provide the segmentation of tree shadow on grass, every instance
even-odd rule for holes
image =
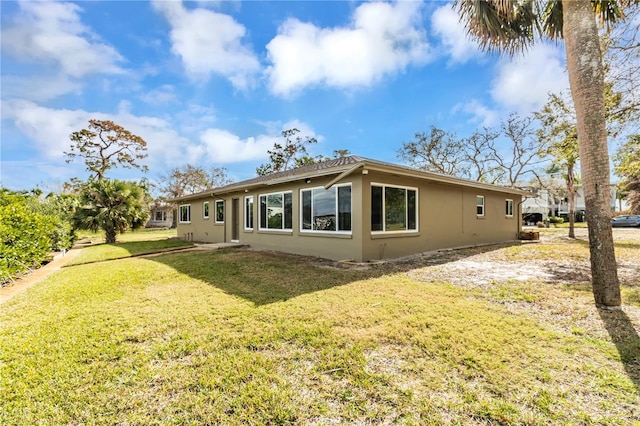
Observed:
[[[625,312],[621,311],[611,311],[599,309],[597,310],[612,340],[616,347],[623,365],[628,377],[632,380],[638,394],[640,394],[640,338],[632,322]]]
[[[480,253],[496,250],[506,245],[493,245],[414,257],[405,260],[365,265],[345,265],[329,260],[276,252],[236,249],[212,251],[192,251],[149,257],[149,259],[166,265],[193,278],[203,281],[231,294],[260,305],[284,301],[301,295],[324,290],[362,280],[406,271],[426,266],[431,266],[457,260]]]

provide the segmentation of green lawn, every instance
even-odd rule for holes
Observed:
[[[131,240],[124,242],[118,242],[114,244],[99,244],[85,247],[76,258],[68,262],[66,266],[73,266],[77,265],[124,258],[185,248],[194,246],[191,242],[175,239],[170,239],[165,237],[164,239],[142,240]]]
[[[638,307],[624,312],[600,313],[592,307],[591,293],[580,286],[553,285],[533,280],[496,285],[487,291],[448,283],[420,281],[407,265],[373,267],[369,270],[341,269],[300,257],[242,250],[170,253],[150,258],[131,258],[67,267],[0,307],[0,372],[1,384],[0,424],[315,424],[637,424],[640,420],[640,348]],[[528,256],[527,250],[545,251],[545,244],[504,248],[504,259]],[[628,243],[621,256],[640,259],[640,243]],[[589,247],[569,242],[563,250],[582,254]]]

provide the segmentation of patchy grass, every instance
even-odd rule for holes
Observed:
[[[484,289],[453,285],[445,281],[424,282],[392,265],[363,270],[339,269],[301,257],[249,251],[171,253],[150,258],[132,258],[67,268],[3,305],[0,314],[0,376],[3,382],[0,424],[333,424],[348,423],[453,424],[635,424],[640,421],[640,341],[634,327],[639,328],[637,313],[600,313],[592,307],[591,294],[583,288],[526,281],[496,282]],[[524,245],[522,251],[505,255],[511,248],[500,250],[497,256],[526,256],[525,250],[539,250],[542,245]],[[583,251],[582,245],[571,243],[565,251]]]
[[[140,241],[118,242],[114,244],[103,244],[95,245],[84,248],[78,256],[66,265],[71,266],[108,260],[118,259],[146,254],[156,253],[173,249],[194,246],[191,242],[175,239],[158,239],[156,240]]]

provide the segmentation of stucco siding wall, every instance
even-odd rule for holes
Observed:
[[[180,211],[178,206],[177,236],[181,239],[199,242],[225,242],[225,228],[224,224],[216,224],[214,219],[215,213],[215,203],[213,198],[208,197],[206,198],[196,199],[181,203],[178,205],[190,205],[191,213],[191,219],[190,223],[184,223],[180,222]],[[209,217],[204,219],[203,202],[209,202]]]
[[[362,247],[361,198],[361,186],[360,177],[355,175],[340,181],[335,185],[351,183],[352,209],[351,234],[326,232],[328,233],[301,231],[300,189],[322,187],[331,181],[333,177],[312,179],[308,184],[302,180],[279,185],[273,185],[254,190],[228,194],[210,199],[210,220],[202,220],[202,200],[191,200],[191,224],[178,223],[178,238],[188,239],[188,232],[193,233],[193,240],[207,242],[229,242],[233,233],[232,198],[239,198],[239,243],[247,244],[256,249],[282,251],[297,254],[309,255],[338,260],[362,260]],[[261,230],[259,226],[259,195],[292,191],[292,230]],[[253,196],[254,204],[254,221],[252,230],[245,229],[245,200],[246,196]],[[213,225],[215,199],[223,199],[225,203],[225,225]]]
[[[392,258],[438,249],[513,240],[517,239],[519,227],[517,211],[521,197],[515,195],[458,186],[427,182],[409,178],[393,178],[380,174],[372,173],[366,176],[362,223],[368,223],[363,240],[363,260],[374,260]],[[418,228],[417,232],[392,233],[372,233],[370,229],[371,216],[371,191],[370,186],[372,182],[378,184],[398,185],[418,189]],[[485,217],[478,217],[476,213],[476,195],[485,196]],[[514,215],[508,218],[505,214],[505,199],[513,199]]]
[[[237,198],[239,203],[239,224],[238,241],[257,249],[280,251],[339,260],[363,261],[394,258],[432,250],[512,240],[516,239],[520,228],[519,220],[521,196],[512,194],[445,184],[371,171],[364,173],[357,171],[336,184],[352,183],[351,233],[321,233],[301,230],[301,189],[318,188],[327,184],[335,177],[313,178],[308,184],[303,180],[268,186],[246,192],[238,192],[208,198],[210,215],[209,219],[203,219],[202,205],[205,198],[182,203],[191,205],[191,223],[178,223],[177,235],[181,238],[205,242],[230,242],[233,234],[232,199]],[[405,232],[372,232],[371,227],[371,183],[417,189],[418,205],[417,230]],[[260,195],[292,191],[292,230],[262,230],[259,225],[260,211]],[[253,196],[254,205],[253,209],[254,221],[252,230],[245,229],[245,196]],[[224,199],[225,211],[224,224],[215,224],[215,200]],[[485,197],[485,216],[480,218],[476,213],[476,198],[479,194]],[[513,217],[506,217],[505,202],[508,198],[513,200]]]

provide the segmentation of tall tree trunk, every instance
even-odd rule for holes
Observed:
[[[610,217],[611,212],[610,199],[610,175],[605,118],[604,83],[602,60],[596,23],[591,1],[562,0],[563,14],[563,34],[565,39],[568,71],[571,90],[576,112],[578,140],[586,211],[586,218],[588,223],[592,284],[596,306],[602,308],[619,309],[621,304],[620,288],[618,279]]]
[[[567,180],[568,198],[569,206],[568,210],[569,226],[569,231],[568,238],[575,238],[575,187],[574,168],[574,164],[570,161],[567,167]]]

